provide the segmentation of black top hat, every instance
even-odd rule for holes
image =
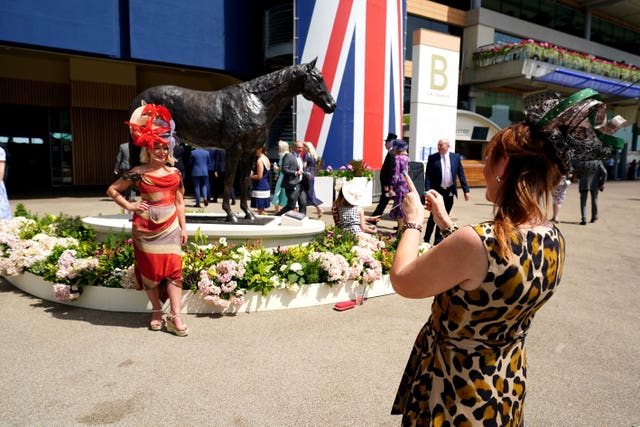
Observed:
[[[397,135],[393,133],[388,133],[387,137],[386,137],[385,141],[390,141],[396,139],[397,139]]]

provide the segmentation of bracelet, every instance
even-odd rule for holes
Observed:
[[[441,234],[443,238],[445,238],[452,234],[454,232],[459,229],[459,226],[454,221],[454,223],[445,229],[441,231]]]
[[[407,230],[408,229],[414,229],[420,231],[418,232],[422,232],[423,228],[424,227],[420,224],[408,222],[404,224],[403,228],[403,232]]]

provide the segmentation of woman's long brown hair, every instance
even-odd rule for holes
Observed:
[[[515,228],[523,224],[543,224],[546,220],[551,197],[551,192],[560,181],[561,175],[558,159],[553,150],[553,146],[526,123],[518,123],[501,130],[492,139],[486,151],[486,160],[488,164],[494,164],[505,155],[509,160],[497,191],[494,209],[495,233],[498,254],[507,258],[512,255],[511,239],[518,239]]]

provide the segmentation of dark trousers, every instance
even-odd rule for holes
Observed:
[[[297,203],[300,213],[306,215],[307,199],[306,192],[302,190],[301,184],[297,184],[292,187],[288,186],[284,188],[287,198],[287,205],[280,210],[276,215],[280,216],[287,212],[295,209]]]
[[[598,219],[598,209],[597,205],[598,197],[598,189],[593,189],[589,190],[580,190],[580,199],[581,217],[583,222],[586,222],[586,212],[587,198],[589,192],[591,196],[591,220],[592,222]]]
[[[192,176],[193,181],[194,185],[194,188],[196,203],[198,206],[200,204],[201,198],[207,201],[208,204],[209,195],[209,176]]]
[[[424,237],[424,241],[429,243],[431,239],[431,235],[435,229],[434,245],[438,243],[443,239],[439,228],[435,224],[432,213],[428,219],[425,233]],[[442,195],[444,201],[445,209],[448,215],[450,213],[454,202],[453,186],[448,189],[439,188],[435,190]]]
[[[388,204],[391,199],[387,196],[387,192],[383,189],[379,199],[379,201],[375,209],[371,215],[372,216],[379,216],[383,214]]]

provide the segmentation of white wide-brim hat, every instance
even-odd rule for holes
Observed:
[[[346,201],[352,205],[356,206],[360,206],[361,203],[364,202],[365,197],[365,189],[363,185],[361,180],[349,180],[344,183],[341,190]]]

